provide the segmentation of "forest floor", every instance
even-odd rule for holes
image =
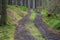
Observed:
[[[7,21],[7,25],[5,26],[0,26],[0,40],[59,40],[60,38],[59,34],[57,33],[48,26],[47,27],[46,23],[43,22],[41,14],[36,12],[37,11],[32,10],[28,10],[27,8],[14,5],[8,5],[7,13],[8,13]],[[54,20],[53,19],[53,21],[54,21]],[[58,22],[59,22],[59,21],[58,20]]]
[[[23,18],[23,19],[19,21],[19,23],[16,28],[15,37],[15,39],[13,40],[35,40],[35,38],[31,35],[29,33],[25,26],[26,23],[32,20],[29,19],[29,18],[31,14],[32,13],[28,11],[28,14],[24,17]]]
[[[31,20],[29,18],[31,14],[31,12],[27,12],[29,13],[24,17],[23,18],[23,19],[19,21],[19,23],[16,28],[15,37],[14,35],[14,40],[37,40],[34,36],[31,35],[27,29],[26,30],[25,24],[31,22]],[[42,40],[60,40],[60,38],[59,34],[56,33],[51,30],[53,29],[49,29],[46,24],[44,24],[43,20],[42,22],[42,17],[41,13],[37,13],[37,15],[35,19],[34,21],[33,19],[34,24],[39,30],[42,34],[42,36],[44,39]],[[41,39],[37,39],[39,40]],[[33,26],[32,25],[32,27],[33,27]]]
[[[31,15],[33,11],[31,10],[29,10],[27,15],[21,19],[18,23],[19,23],[16,28],[15,37],[14,35],[14,40],[45,40],[40,33],[37,32],[41,32],[37,30],[37,29],[33,24],[34,21],[32,20],[33,19],[35,18],[32,18],[31,20],[30,16]],[[30,31],[31,31],[31,32],[30,33]]]

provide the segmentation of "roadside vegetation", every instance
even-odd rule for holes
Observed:
[[[34,21],[36,17],[37,13],[34,11],[33,11],[30,16],[30,20]]]
[[[41,12],[43,16],[43,20],[46,24],[55,29],[58,29],[59,31],[60,27],[60,17],[59,19],[60,15],[60,14],[53,15],[53,13],[50,17],[46,16],[48,15],[48,11],[46,10],[42,10],[42,12]]]
[[[17,22],[23,18],[19,15],[18,11],[19,12],[21,12],[22,14],[22,11],[24,15],[26,15],[27,9],[26,7],[23,11],[23,8],[25,7],[18,7],[20,6],[15,7],[17,6],[12,6],[8,5],[7,14],[8,12],[7,20],[7,24],[4,26],[0,26],[0,40],[14,40],[14,35],[16,26],[18,23]],[[21,11],[19,11],[19,10],[20,10]]]

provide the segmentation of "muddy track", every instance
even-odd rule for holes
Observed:
[[[42,34],[46,39],[47,40],[60,40],[60,35],[59,35],[55,33],[51,30],[48,29],[46,24],[42,21],[42,17],[41,13],[38,13],[37,11],[37,16],[35,20],[34,21],[36,27],[40,30]]]
[[[25,27],[25,24],[31,20],[29,18],[31,13],[29,10],[28,13],[25,17],[22,17],[24,18],[20,20],[18,25],[17,25],[15,34],[14,39],[15,40],[35,40],[35,38],[31,35],[30,35],[28,31]]]

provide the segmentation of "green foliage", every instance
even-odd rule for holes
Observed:
[[[38,10],[41,11],[42,11],[42,6],[37,7]]]
[[[13,10],[20,14],[20,13],[24,15],[25,16],[27,14],[28,8],[22,6],[12,5],[8,5],[8,8]]]
[[[12,21],[12,20],[8,15],[7,20],[7,25],[5,26],[0,26],[0,40],[13,40],[13,36],[15,35],[13,35],[15,31],[15,25]]]
[[[28,8],[22,6],[12,5],[8,5],[8,7],[12,9],[13,8],[14,10],[14,8],[19,10],[22,11],[26,11],[24,12],[28,11]]]
[[[31,20],[35,20],[36,16],[37,15],[35,11],[34,10],[31,14],[30,18]]]
[[[56,28],[56,29],[60,30],[60,23],[57,23],[59,24],[55,26]]]
[[[60,16],[57,14],[56,13],[57,17],[55,16],[47,17],[46,14],[47,16],[47,11],[45,10],[46,11],[43,10],[42,12],[43,16],[43,20],[46,24],[55,29],[60,29],[59,22],[60,24],[60,17],[59,19]]]
[[[42,10],[41,14],[42,12],[42,15],[47,16],[48,12],[47,10]]]

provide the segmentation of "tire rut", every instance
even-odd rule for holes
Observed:
[[[29,16],[30,18],[31,11],[28,11],[28,14],[24,17],[22,17],[24,18],[20,20],[18,25],[17,25],[15,34],[14,39],[15,40],[35,40],[35,38],[30,34],[29,33],[27,29],[25,28],[25,24],[30,21]]]
[[[42,34],[46,39],[47,40],[60,40],[60,35],[59,35],[55,33],[51,30],[48,29],[46,24],[42,21],[42,17],[41,13],[38,13],[37,11],[37,16],[35,20],[34,21],[36,27],[40,30]]]

